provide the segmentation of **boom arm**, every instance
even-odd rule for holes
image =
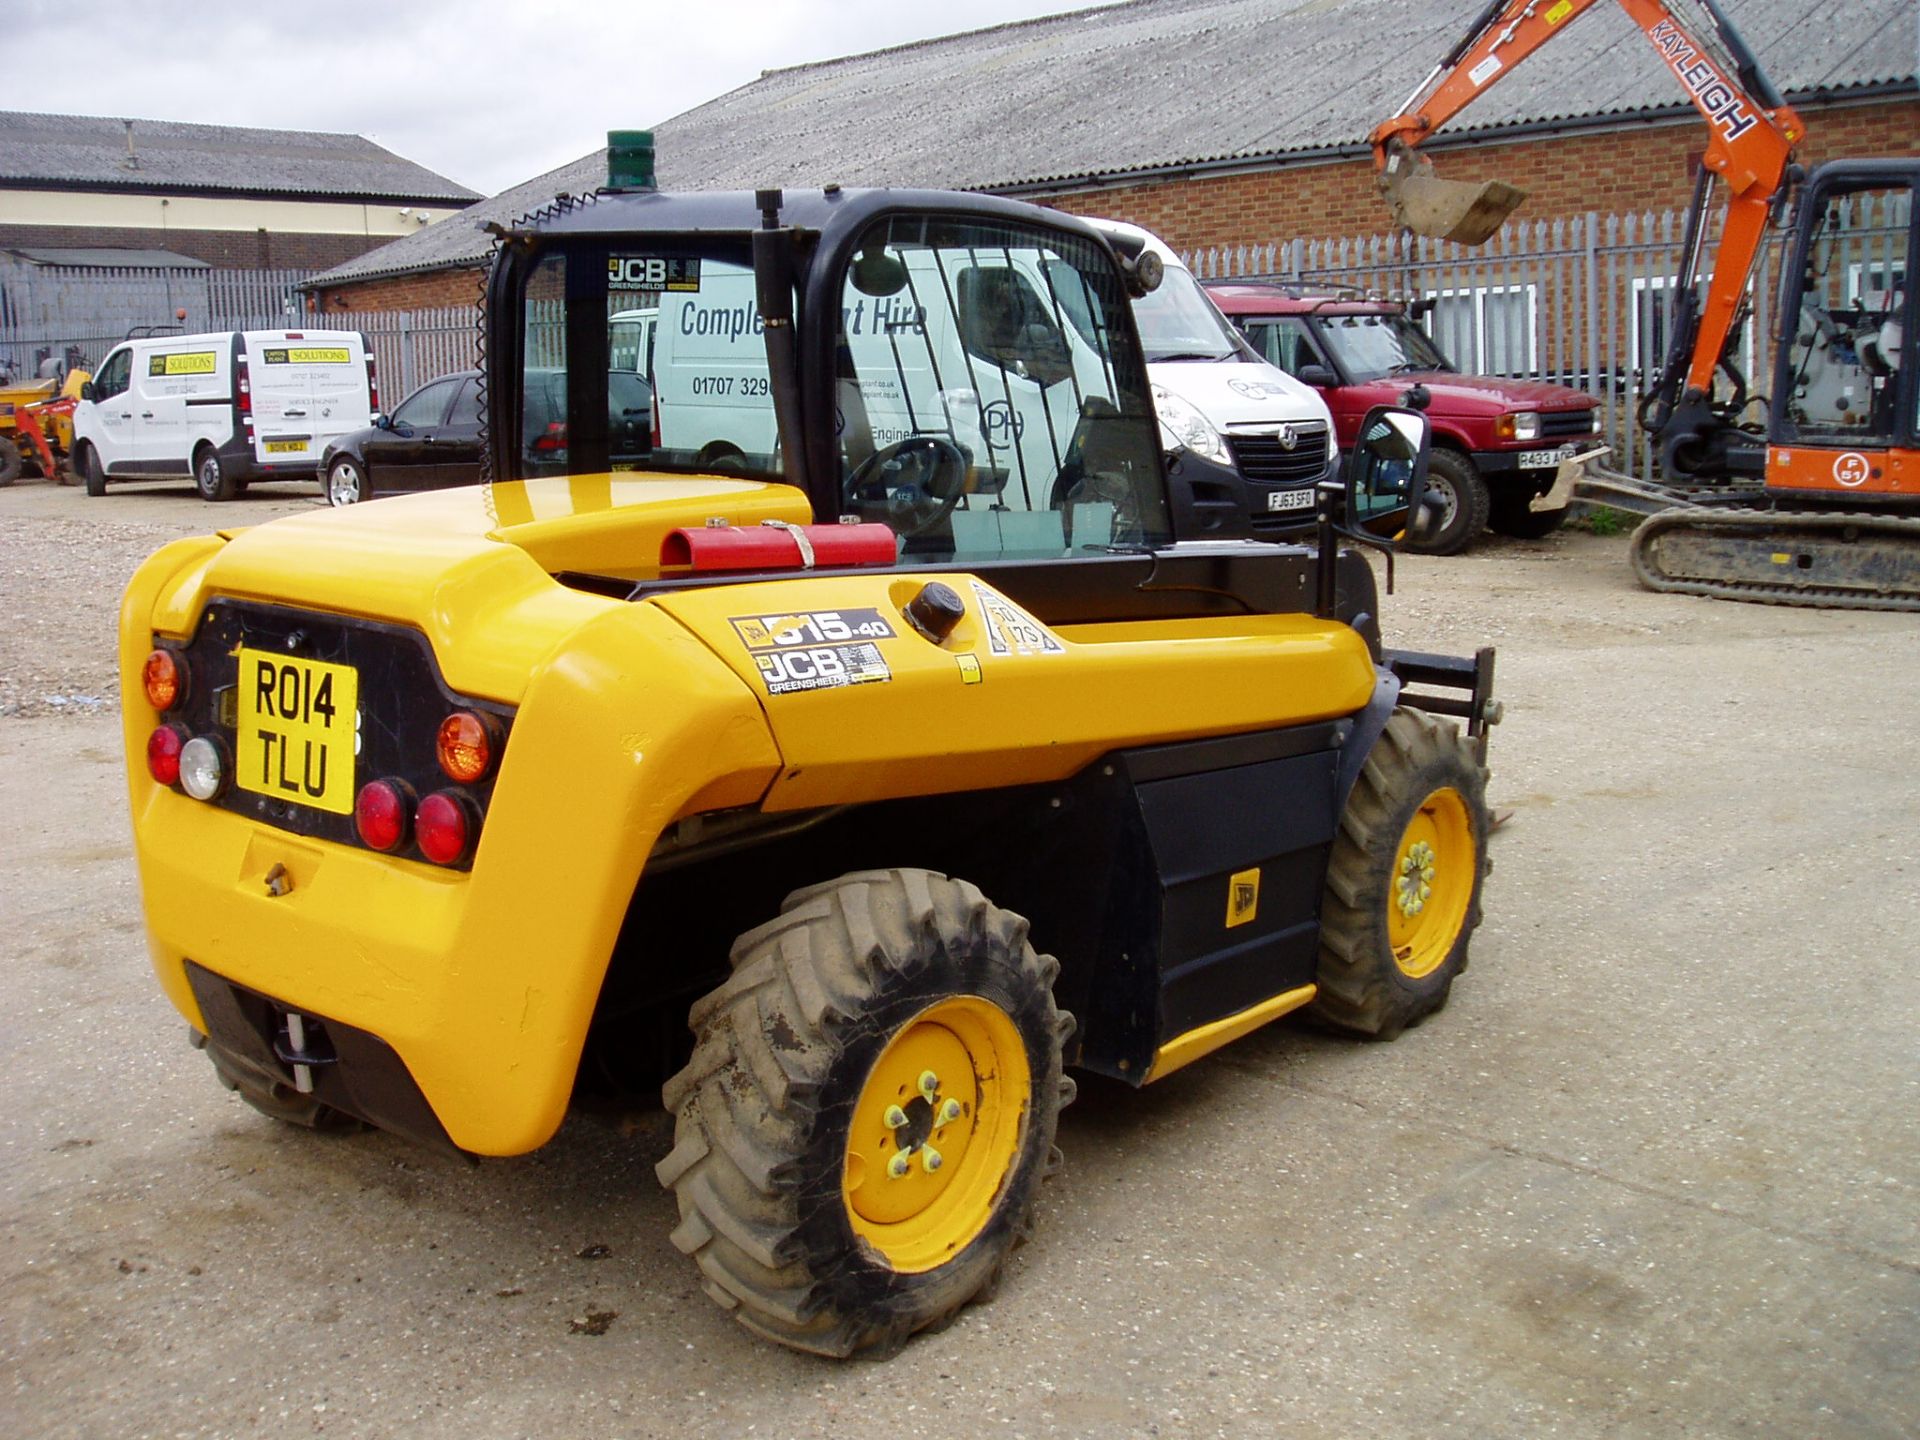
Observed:
[[[1663,0],[1616,0],[1656,48],[1709,128],[1703,171],[1726,182],[1729,198],[1709,294],[1690,326],[1679,327],[1650,426],[1659,432],[1678,420],[1696,441],[1707,438],[1714,376],[1742,310],[1746,284],[1763,245],[1768,215],[1785,185],[1793,146],[1805,134],[1802,123],[1761,71],[1756,58],[1713,0],[1699,0],[1731,67],[1684,25]],[[1427,77],[1395,115],[1377,127],[1371,138],[1382,187],[1403,223],[1435,233],[1409,218],[1408,185],[1433,184],[1416,152],[1425,140],[1600,0],[1492,0],[1468,34]],[[1704,230],[1705,183],[1696,193],[1681,292],[1690,297]],[[1465,227],[1487,235],[1523,196],[1502,186],[1491,225]],[[1685,357],[1685,392],[1676,405],[1673,393]],[[1489,213],[1484,200],[1475,217],[1484,223]]]

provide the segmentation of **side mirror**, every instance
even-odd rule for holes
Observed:
[[[372,417],[371,422],[374,428],[385,430],[391,429],[391,417],[381,413],[375,413]]]
[[[1346,480],[1346,507],[1349,525],[1375,536],[1417,543],[1430,539],[1440,524],[1444,507],[1427,503],[1426,480],[1432,428],[1425,413],[1401,407],[1377,406],[1366,415],[1350,460]]]
[[[1332,388],[1338,385],[1338,379],[1332,370],[1323,365],[1310,363],[1302,365],[1296,373],[1295,378],[1304,384],[1318,388]]]
[[[87,381],[82,383],[80,390],[80,398],[84,401],[92,401],[94,398],[94,388],[91,381]]]

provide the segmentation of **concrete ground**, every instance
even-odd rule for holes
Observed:
[[[314,502],[291,487],[211,510],[179,489],[108,495],[23,484],[0,501],[0,1403],[5,1436],[1100,1436],[1907,1436],[1920,1434],[1920,974],[1907,938],[1920,932],[1920,628],[1912,617],[1789,610],[1651,595],[1634,587],[1622,539],[1570,534],[1400,565],[1400,594],[1384,602],[1389,643],[1455,651],[1496,642],[1508,719],[1495,736],[1493,798],[1515,814],[1500,834],[1472,964],[1446,1013],[1392,1045],[1345,1044],[1282,1023],[1141,1093],[1089,1082],[1061,1125],[1066,1162],[999,1298],[886,1362],[819,1362],[758,1343],[711,1306],[667,1237],[675,1218],[650,1171],[670,1145],[666,1118],[575,1119],[540,1153],[467,1168],[378,1134],[328,1139],[271,1124],[218,1087],[147,968],[110,689],[112,607],[130,564],[168,535],[251,521]]]

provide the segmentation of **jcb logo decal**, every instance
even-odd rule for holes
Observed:
[[[1225,928],[1232,928],[1251,922],[1257,916],[1261,871],[1258,867],[1232,874],[1229,880],[1229,892]]]

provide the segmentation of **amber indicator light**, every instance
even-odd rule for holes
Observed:
[[[168,650],[156,649],[149,653],[143,667],[143,686],[148,701],[155,710],[163,712],[171,709],[185,696],[185,673],[176,656]]]
[[[457,783],[470,784],[482,779],[492,766],[494,745],[492,731],[481,717],[471,712],[455,712],[442,721],[437,733],[436,752],[438,761],[444,773]]]

